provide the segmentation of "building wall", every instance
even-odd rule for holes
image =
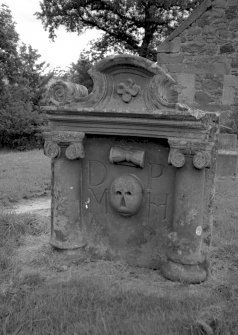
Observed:
[[[195,21],[184,30],[178,28],[179,35],[173,38],[169,38],[158,47],[158,64],[165,68],[178,82],[179,102],[193,105],[197,108],[213,111],[222,111],[222,122],[230,127],[235,127],[234,122],[231,122],[228,116],[232,114],[234,118],[238,117],[238,0],[216,0],[205,2],[210,4],[201,15],[201,8],[194,12]]]

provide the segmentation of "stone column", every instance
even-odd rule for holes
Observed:
[[[62,249],[72,249],[81,247],[84,245],[81,234],[81,192],[82,172],[81,161],[84,157],[84,149],[83,145],[84,133],[64,131],[54,131],[45,135],[46,140],[45,142],[44,149],[45,155],[52,159],[52,192],[51,219],[51,244],[56,247]]]
[[[191,283],[198,283],[204,281],[207,276],[207,272],[205,255],[203,251],[203,245],[202,241],[203,235],[203,227],[206,223],[203,222],[204,217],[203,213],[204,209],[205,173],[205,168],[209,168],[211,161],[211,153],[212,145],[208,143],[197,143],[192,141],[177,139],[169,139],[170,148],[169,161],[176,169],[176,175],[174,193],[174,200],[173,223],[171,230],[168,236],[167,262],[162,266],[162,272],[165,277],[172,280]]]

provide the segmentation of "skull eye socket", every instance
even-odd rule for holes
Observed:
[[[116,191],[117,196],[118,195],[121,195],[122,194],[121,191]]]
[[[129,191],[125,192],[126,195],[131,195],[133,194]]]

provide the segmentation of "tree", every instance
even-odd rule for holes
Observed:
[[[15,29],[15,24],[12,18],[11,12],[7,6],[1,3],[0,8],[0,85],[2,84],[2,80],[7,81],[13,82],[16,75],[19,62],[18,54],[17,50],[17,46],[19,38],[17,33]]]
[[[5,5],[0,5],[0,121],[0,145],[12,148],[24,149],[38,146],[41,142],[41,126],[43,123],[43,118],[40,112],[39,104],[44,89],[44,85],[49,77],[44,75],[45,67],[45,62],[39,62],[40,56],[37,51],[30,46],[19,43],[19,38],[15,28],[10,9]]]
[[[156,45],[178,25],[181,20],[197,5],[203,0],[42,0],[40,4],[41,8],[40,12],[36,13],[37,17],[41,20],[45,28],[49,30],[49,35],[53,40],[56,36],[55,31],[60,26],[64,26],[69,31],[81,33],[86,29],[90,29],[95,28],[103,32],[102,37],[93,44],[92,51],[99,51],[99,58],[112,49],[117,51],[128,52],[154,60],[156,59]]]
[[[93,86],[93,82],[91,77],[88,72],[91,67],[92,67],[92,63],[86,55],[81,54],[77,62],[71,64],[69,72],[67,76],[67,80],[68,79],[72,82],[80,84],[86,86],[89,92],[89,94],[92,90]]]

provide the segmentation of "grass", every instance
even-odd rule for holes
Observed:
[[[42,232],[47,230],[47,227],[39,223],[39,219],[33,215],[27,214],[23,214],[17,215],[13,213],[2,212],[0,215],[0,277],[6,273],[8,273],[12,266],[12,256],[17,247],[18,247],[23,243],[23,239],[25,235],[40,235]]]
[[[9,205],[10,203],[29,198],[47,195],[50,189],[50,158],[45,157],[42,150],[32,150],[34,151],[22,152],[16,152],[4,151],[0,152],[0,205]]]
[[[37,288],[30,293],[26,290],[15,296],[14,301],[16,306],[9,320],[8,332],[12,334],[19,325],[19,322],[21,326],[21,334],[106,334],[114,335],[125,334],[131,335],[142,334],[160,335],[179,334],[199,334],[199,321],[197,318],[200,309],[211,303],[211,299],[203,300],[187,295],[182,301],[172,297],[160,297],[146,296],[140,293],[130,292],[123,292],[123,290],[116,290],[110,287],[105,287],[102,282],[96,282],[95,279],[87,278],[83,280],[73,280],[67,283],[59,284],[42,288]],[[217,302],[216,296],[214,296],[213,303]]]
[[[200,285],[185,285],[163,280],[157,272],[147,270],[147,276],[142,270],[107,261],[100,261],[91,257],[87,253],[74,256],[56,251],[49,247],[47,241],[42,241],[38,250],[36,244],[45,239],[48,229],[47,223],[41,218],[31,215],[0,214],[0,283],[4,281],[8,285],[0,293],[0,335],[41,335],[48,334],[57,335],[169,335],[238,335],[238,217],[238,179],[227,178],[217,182],[217,193],[215,207],[215,219],[212,245],[210,255],[210,265],[211,273],[208,281]],[[37,175],[37,182],[40,186],[45,177],[44,172]],[[21,264],[15,264],[20,258],[27,267],[25,272],[21,271]],[[33,175],[35,167],[34,163],[28,175]],[[30,247],[25,247],[26,239],[31,241]],[[27,155],[37,155],[41,156],[41,152],[33,152]],[[29,195],[37,195],[29,189]],[[21,254],[21,248],[25,249],[21,256],[15,257]],[[9,170],[9,176],[14,174]]]

